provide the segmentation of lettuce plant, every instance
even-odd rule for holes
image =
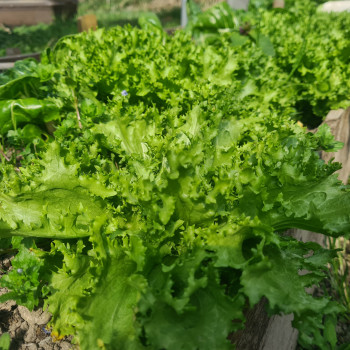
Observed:
[[[341,148],[325,125],[315,134],[308,133],[290,118],[291,109],[287,102],[278,105],[273,82],[266,81],[262,72],[274,67],[264,53],[251,51],[263,64],[251,71],[251,65],[232,47],[207,47],[196,45],[187,33],[179,32],[170,38],[158,28],[145,30],[126,27],[62,38],[53,51],[47,51],[42,63],[31,67],[24,76],[9,81],[0,87],[1,100],[15,99],[8,91],[15,89],[22,100],[37,99],[44,106],[54,106],[55,139],[48,141],[35,156],[23,160],[23,166],[16,170],[11,163],[1,162],[0,236],[5,245],[12,238],[12,248],[18,252],[13,261],[14,268],[0,282],[11,291],[0,297],[1,302],[11,298],[33,309],[43,299],[52,317],[49,326],[60,335],[73,335],[82,349],[231,349],[229,335],[244,327],[245,311],[266,297],[270,314],[294,314],[293,324],[300,332],[300,342],[308,349],[315,345],[322,349],[334,348],[334,320],[343,307],[327,297],[315,298],[304,290],[324,279],[326,265],[337,254],[314,243],[299,242],[283,233],[290,228],[303,228],[336,238],[349,231],[350,194],[348,186],[343,186],[334,174],[340,165],[319,160],[319,150],[333,151]],[[39,126],[43,127],[48,114],[43,113]],[[259,94],[250,94],[252,86],[259,87]],[[36,89],[25,89],[26,84],[36,84]]]

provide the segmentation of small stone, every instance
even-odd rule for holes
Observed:
[[[30,311],[25,307],[20,305],[19,307],[18,305],[18,310],[22,318],[30,324],[31,323],[33,323],[33,316],[32,316]]]
[[[51,337],[48,337],[39,342],[39,349],[42,350],[51,350],[53,349],[53,345],[52,342]]]
[[[36,339],[36,331],[34,325],[30,324],[29,328],[24,337],[25,342],[30,343],[34,343]]]
[[[23,320],[20,316],[18,312],[18,307],[13,313],[12,317],[12,321],[10,323],[8,331],[12,339],[13,337],[14,339],[16,332],[16,330],[20,328],[23,322]]]
[[[31,312],[26,308],[22,306],[17,307],[22,318],[30,324],[44,325],[48,323],[51,317],[50,313],[45,312],[41,309]]]
[[[29,328],[29,326],[27,322],[25,321],[24,321],[19,328],[21,330],[25,332],[27,332]]]
[[[68,350],[72,349],[72,344],[71,344],[68,342],[62,341],[64,342],[59,343],[59,349],[62,350]]]
[[[5,312],[11,312],[13,307],[16,305],[15,301],[11,300],[9,300],[4,303],[0,304],[0,311]],[[0,295],[4,294],[6,293],[2,293],[1,289],[0,291]]]
[[[34,343],[31,343],[23,345],[25,346],[24,349],[27,350],[37,350],[38,348],[36,344]]]
[[[6,267],[7,269],[11,267],[11,261],[8,257],[7,259],[4,259],[2,263],[5,269]]]

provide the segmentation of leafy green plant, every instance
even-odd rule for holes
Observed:
[[[328,243],[331,249],[339,249],[338,255],[337,259],[333,260],[330,265],[330,272],[329,272],[332,291],[336,292],[336,298],[346,307],[343,317],[350,323],[350,298],[349,279],[350,273],[349,268],[349,264],[348,247],[349,241],[345,238],[337,239],[329,238]]]
[[[23,165],[16,169],[11,162],[1,162],[0,238],[12,238],[12,247],[19,251],[14,260],[15,269],[0,281],[11,291],[0,297],[0,302],[11,298],[33,309],[42,297],[52,316],[50,327],[60,335],[72,334],[82,349],[230,349],[232,345],[227,338],[230,333],[244,327],[244,311],[267,297],[269,314],[294,314],[294,325],[300,332],[300,341],[307,348],[317,346],[323,350],[333,346],[334,318],[344,307],[327,297],[315,298],[305,292],[305,288],[318,283],[325,277],[326,265],[338,254],[313,243],[302,243],[282,234],[288,227],[304,228],[336,238],[349,230],[350,191],[348,186],[342,186],[334,174],[340,164],[326,164],[317,156],[320,150],[335,150],[340,148],[325,125],[317,134],[307,133],[290,118],[292,110],[286,99],[280,103],[275,81],[283,81],[288,76],[273,65],[272,58],[254,45],[245,47],[196,45],[189,34],[179,31],[171,38],[146,18],[143,23],[147,29],[122,27],[65,37],[43,55],[41,64],[23,63],[25,74],[8,72],[1,88],[1,100],[36,99],[56,106],[54,140],[48,140],[33,158],[23,154]],[[14,131],[4,129],[5,146]],[[308,274],[301,276],[299,270],[309,270]]]
[[[276,89],[290,87],[284,91],[278,91],[281,99],[288,94],[288,102],[292,103],[299,118],[311,128],[316,128],[331,109],[346,108],[350,105],[349,94],[349,54],[348,29],[350,25],[348,13],[318,13],[316,3],[312,1],[295,1],[292,6],[287,6],[288,10],[275,9],[266,11],[266,6],[256,6],[260,8],[247,13],[240,11],[231,10],[225,2],[218,4],[204,12],[190,11],[190,17],[187,29],[199,43],[218,46],[225,45],[231,45],[248,50],[248,46],[254,46],[270,57],[269,64],[274,72],[278,72],[279,76],[270,78],[276,81]],[[252,57],[245,59],[253,61],[257,64],[267,64],[265,59],[257,60],[249,51]],[[282,82],[283,74],[287,74],[287,78]],[[267,76],[272,73],[269,69]]]
[[[57,20],[51,24],[40,24],[32,26],[21,26],[10,29],[6,28],[6,29],[0,27],[0,56],[6,56],[6,48],[19,48],[23,54],[28,53],[40,52],[46,48],[51,47],[63,36],[70,34],[77,33],[77,24],[75,20],[71,20],[63,21]]]

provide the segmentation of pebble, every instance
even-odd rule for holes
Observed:
[[[6,260],[5,258],[2,262],[3,267],[9,269],[11,266],[11,261],[8,257]]]
[[[35,342],[37,337],[36,333],[35,326],[31,324],[24,337],[24,341],[27,343],[31,343]]]
[[[1,311],[4,312],[11,312],[13,307],[16,305],[15,301],[11,300],[7,301],[6,302],[1,304]],[[0,295],[5,294],[6,292],[6,290],[3,294],[1,290],[0,291]]]
[[[23,322],[23,320],[18,317],[18,310],[16,309],[13,313],[13,321],[11,322],[10,323],[8,331],[12,339],[13,337],[14,339],[16,332],[16,330],[20,328]]]
[[[68,350],[72,349],[72,344],[68,343],[70,342],[64,342],[64,341],[59,344],[59,349],[62,350]]]
[[[41,309],[34,311],[31,312],[26,308],[22,306],[18,306],[18,309],[20,314],[22,318],[30,324],[45,325],[48,323],[51,317],[49,313],[45,312]]]
[[[51,337],[47,337],[49,338],[46,338],[39,342],[39,349],[42,350],[51,350],[53,349]]]

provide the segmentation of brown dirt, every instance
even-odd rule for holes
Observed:
[[[0,303],[0,336],[4,333],[9,333],[11,338],[11,343],[10,350],[67,350],[74,349],[74,347],[70,342],[71,339],[65,338],[59,341],[55,341],[45,327],[50,319],[50,314],[39,308],[31,312],[26,308],[22,306],[18,306],[14,301],[8,301],[4,303]],[[0,278],[4,271],[10,270],[12,269],[10,256],[0,260]],[[0,296],[8,291],[4,288],[0,288]]]

